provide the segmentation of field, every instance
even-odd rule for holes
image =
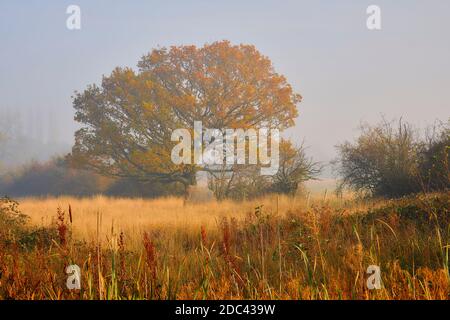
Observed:
[[[1,221],[0,242],[0,299],[449,299],[449,245],[450,235],[449,194],[418,195],[391,201],[381,200],[363,201],[349,197],[339,198],[334,195],[321,194],[313,197],[301,198],[271,196],[258,200],[242,202],[191,201],[185,202],[179,198],[164,198],[152,200],[98,197],[86,198],[27,198],[19,200],[19,210],[29,217],[22,222],[18,213],[11,214],[10,224]],[[76,263],[81,269],[81,290],[67,290],[65,267]],[[368,290],[366,269],[371,265],[381,266],[382,289]]]

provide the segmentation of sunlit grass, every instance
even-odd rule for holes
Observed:
[[[97,197],[80,199],[67,197],[21,200],[20,209],[31,217],[30,226],[42,226],[47,230],[56,230],[50,242],[21,240],[22,246],[3,243],[0,258],[2,273],[0,280],[0,298],[31,299],[301,299],[449,299],[448,255],[449,251],[449,194],[419,196],[389,201],[359,201],[348,196],[341,198],[331,194],[318,194],[313,196],[293,198],[274,196],[240,203],[229,201],[185,202],[177,197],[151,200]],[[69,291],[65,285],[65,265],[76,264],[82,268],[82,291]],[[379,265],[382,271],[383,288],[379,290],[368,290],[366,284],[366,270],[369,265]],[[65,211],[64,228],[55,219],[58,206]],[[61,231],[67,240],[66,244],[61,241]],[[70,203],[72,224],[68,215]]]

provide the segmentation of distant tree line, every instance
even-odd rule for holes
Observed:
[[[0,194],[16,197],[33,196],[50,196],[68,195],[77,196],[90,196],[98,194],[113,196],[140,197],[155,197],[173,195],[184,195],[184,186],[176,182],[144,182],[130,178],[115,178],[103,175],[84,169],[73,167],[65,157],[57,157],[46,162],[33,162],[19,167],[0,176]],[[213,173],[208,173],[208,186],[218,200],[228,199],[243,200],[262,196],[269,193],[276,193],[294,195],[303,182],[315,178],[320,171],[320,165],[307,157],[303,146],[296,147],[286,140],[282,140],[280,147],[280,160],[278,173],[273,176],[262,176],[258,166],[252,165],[235,166],[232,172],[226,171],[217,171]]]
[[[450,133],[448,123],[441,123],[429,128],[422,134],[410,124],[404,121],[395,122],[383,121],[375,125],[362,124],[360,136],[353,142],[346,142],[337,146],[338,158],[333,162],[340,179],[340,190],[347,188],[369,196],[393,198],[419,192],[448,191],[450,187],[449,163]],[[98,194],[132,197],[154,197],[184,194],[184,186],[176,182],[144,182],[131,178],[115,178],[99,174],[88,170],[74,167],[65,157],[58,157],[44,163],[34,162],[15,169],[0,176],[0,194],[17,197],[26,196],[66,195],[87,196]],[[280,144],[280,156],[279,171],[273,176],[262,176],[257,165],[246,165],[234,166],[232,171],[218,170],[207,174],[208,186],[218,200],[228,199],[243,200],[263,196],[270,193],[293,195],[297,193],[303,182],[317,178],[322,168],[320,164],[315,162],[306,155],[306,148],[302,145],[296,147],[290,141],[282,140]]]
[[[78,168],[74,168],[68,163],[64,157],[59,157],[43,163],[35,162],[22,166],[1,176],[0,179],[0,194],[14,197],[35,196],[57,196],[61,195],[82,196],[90,196],[100,194],[111,196],[136,197],[155,197],[171,195],[182,195],[183,191],[182,187],[176,184],[144,183],[130,179],[115,179],[110,177],[106,177],[93,172]]]

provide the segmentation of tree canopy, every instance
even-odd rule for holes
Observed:
[[[196,171],[202,169],[193,165],[174,165],[171,160],[171,150],[174,144],[171,140],[171,132],[178,128],[192,129],[194,121],[202,121],[205,127],[221,129],[226,128],[258,128],[262,126],[282,130],[293,125],[297,114],[296,106],[301,100],[301,96],[293,92],[285,77],[276,73],[270,60],[259,53],[255,47],[250,45],[232,45],[227,40],[206,45],[200,48],[193,46],[177,46],[155,49],[138,61],[138,71],[128,68],[115,68],[109,76],[104,76],[101,85],[90,85],[82,92],[76,92],[73,101],[75,120],[83,126],[75,133],[75,142],[70,159],[77,164],[103,174],[119,177],[133,178],[142,181],[179,182],[188,185],[193,183]]]

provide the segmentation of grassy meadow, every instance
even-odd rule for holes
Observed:
[[[450,234],[449,195],[436,193],[403,198],[396,200],[358,200],[349,196],[338,197],[333,194],[318,194],[306,197],[294,197],[270,196],[263,199],[243,202],[189,201],[173,197],[152,200],[102,197],[82,198],[61,197],[53,198],[25,198],[19,200],[19,211],[28,216],[20,223],[10,223],[0,231],[0,299],[449,299],[449,238]],[[76,263],[81,269],[81,290],[67,290],[65,267]],[[366,270],[369,265],[380,265],[383,285],[380,290],[369,290],[366,285],[367,277]],[[17,212],[10,217],[20,217]]]

